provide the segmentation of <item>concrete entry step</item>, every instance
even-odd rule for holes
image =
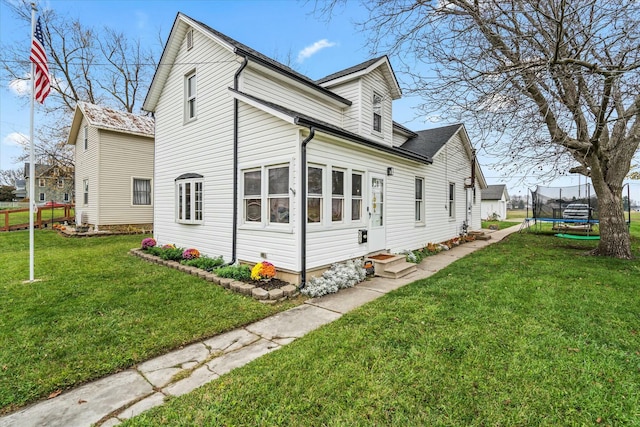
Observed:
[[[474,236],[476,239],[477,240],[487,240],[491,239],[491,236],[482,231],[471,231],[467,234]]]
[[[397,278],[403,277],[417,270],[417,267],[413,264],[407,262],[404,255],[394,255],[386,253],[382,253],[366,257],[374,263],[374,271],[376,276],[396,279]]]

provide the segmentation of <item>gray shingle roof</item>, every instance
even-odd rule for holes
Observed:
[[[419,162],[428,164],[432,163],[432,159],[419,153],[406,150],[401,147],[393,147],[382,145],[339,127],[285,107],[256,97],[252,95],[229,88],[230,91],[241,95],[274,110],[284,114],[292,118],[295,124],[303,126],[313,126],[320,130],[375,149]]]
[[[340,71],[336,72],[315,81],[318,85],[344,76],[364,70],[371,65],[384,58],[384,56],[374,58]]]
[[[417,136],[406,141],[401,147],[402,148],[427,157],[432,158],[451,138],[463,125],[461,123],[447,126],[415,132]]]
[[[481,200],[497,200],[501,199],[503,194],[505,190],[506,185],[502,184],[497,185],[488,185],[487,188],[482,190],[481,196]]]

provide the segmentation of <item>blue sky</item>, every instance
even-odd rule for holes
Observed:
[[[311,78],[316,79],[367,60],[370,56],[366,43],[366,36],[358,31],[353,23],[365,18],[367,13],[353,0],[327,23],[313,14],[314,1],[278,0],[185,0],[180,1],[158,0],[137,1],[115,0],[49,0],[38,2],[39,9],[53,9],[61,16],[77,17],[88,26],[107,27],[124,32],[133,39],[139,38],[143,44],[149,44],[159,49],[158,33],[164,42],[178,12],[182,12],[281,62],[289,55],[293,58],[297,70]],[[0,170],[21,167],[13,161],[22,150],[15,142],[15,134],[29,135],[29,110],[28,97],[18,97],[3,81],[0,90]],[[0,39],[3,44],[20,41],[25,44],[25,58],[30,46],[30,28],[13,17],[4,2],[0,2]],[[412,108],[420,104],[420,99],[406,96],[394,103],[394,120],[414,130],[443,126],[451,123],[433,123],[416,116],[417,112]],[[480,154],[479,160],[489,184],[507,182],[511,195],[526,194],[527,185],[517,184],[517,179],[505,179],[490,167],[491,159]],[[566,185],[578,185],[578,177],[571,177],[556,181]],[[394,66],[399,60],[391,56],[391,62]],[[39,117],[36,108],[36,123]]]

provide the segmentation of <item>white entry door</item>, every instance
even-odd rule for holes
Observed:
[[[370,174],[369,183],[369,193],[367,210],[368,214],[368,250],[371,252],[386,249],[386,234],[385,229],[386,219],[384,215],[385,211],[385,206],[384,175],[378,174]]]

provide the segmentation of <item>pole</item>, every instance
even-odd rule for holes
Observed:
[[[30,246],[29,263],[29,282],[34,282],[34,213],[35,202],[34,198],[35,192],[35,164],[34,141],[34,120],[35,98],[35,65],[32,61],[31,66],[31,92],[30,127],[29,182],[29,242]],[[33,44],[33,39],[35,32],[35,20],[36,12],[35,3],[32,3],[31,36],[31,44],[29,50]]]

